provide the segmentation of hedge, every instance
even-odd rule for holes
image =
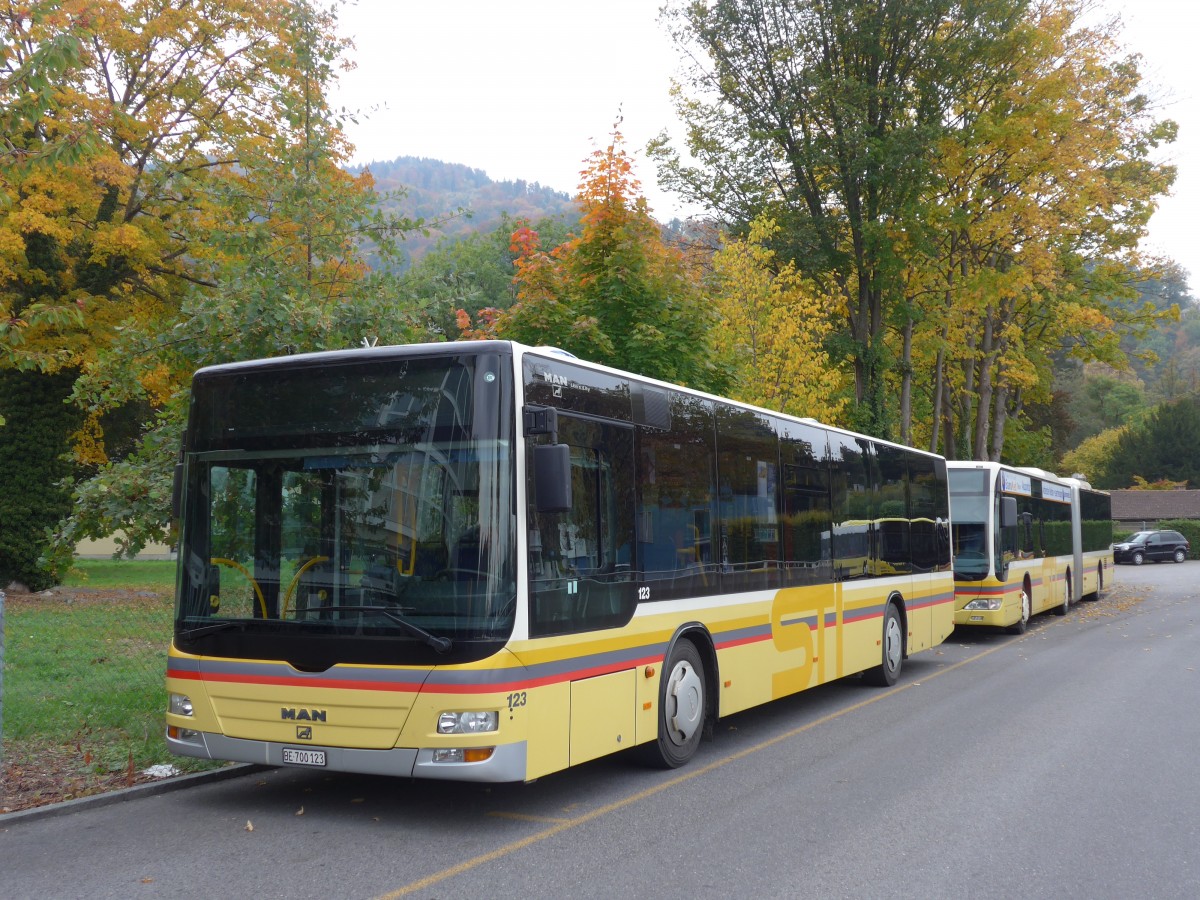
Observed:
[[[69,480],[75,469],[69,455],[71,435],[82,425],[81,411],[65,402],[74,384],[74,372],[51,374],[5,370],[0,371],[0,413],[7,422],[0,428],[0,528],[0,589],[15,581],[35,591],[55,585],[58,573],[43,570],[37,563],[48,542],[47,529],[51,529],[72,510]]]

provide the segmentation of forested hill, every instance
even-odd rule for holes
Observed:
[[[428,235],[414,234],[403,243],[411,262],[444,238],[461,236],[476,231],[491,231],[500,223],[502,215],[534,222],[546,218],[561,217],[573,221],[579,216],[571,196],[533,181],[492,181],[484,171],[463,165],[424,158],[402,156],[390,161],[374,161],[350,170],[357,173],[365,168],[371,171],[379,195],[402,190],[406,193],[398,208],[406,215],[434,221],[458,209],[470,210],[470,215],[456,217]]]

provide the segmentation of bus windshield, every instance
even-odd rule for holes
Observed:
[[[197,376],[185,461],[186,471],[175,644],[190,652],[236,657],[283,658],[302,668],[323,669],[338,662],[423,663],[490,652],[511,633],[516,605],[513,561],[511,415],[502,413],[511,391],[511,373],[497,355],[399,359],[387,365],[217,370]]]
[[[990,571],[987,541],[987,526],[989,507],[989,495],[987,474],[984,470],[952,469],[948,472],[950,487],[954,573],[957,579],[968,581],[982,581]]]

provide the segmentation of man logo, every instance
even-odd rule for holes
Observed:
[[[321,709],[289,708],[281,708],[281,720],[288,720],[318,722],[325,722],[327,717],[327,712]]]
[[[296,730],[296,735],[298,740],[312,740],[312,730],[311,726],[298,726]]]

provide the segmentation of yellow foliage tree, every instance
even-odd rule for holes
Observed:
[[[929,417],[944,423],[940,446],[948,455],[1000,460],[1007,420],[1022,413],[1025,402],[1048,399],[1053,355],[1062,352],[1123,365],[1117,322],[1129,318],[1112,300],[1127,296],[1144,266],[1135,249],[1156,202],[1173,181],[1174,168],[1149,161],[1150,150],[1175,136],[1174,123],[1155,121],[1142,94],[1136,60],[1121,58],[1112,27],[1080,27],[1083,5],[1075,0],[1050,0],[1035,4],[1009,37],[1010,51],[997,64],[990,87],[958,97],[956,127],[938,144],[938,188],[927,205],[928,232],[938,237],[916,306],[916,342],[925,348],[912,362],[923,362],[933,388]]]
[[[837,425],[843,419],[848,403],[845,393],[849,381],[830,358],[823,344],[834,329],[834,316],[840,313],[841,300],[821,293],[812,282],[801,277],[791,262],[780,266],[767,243],[780,229],[772,219],[755,219],[745,240],[723,238],[721,249],[713,256],[714,302],[721,319],[716,338],[717,350],[729,360],[735,374],[733,392],[736,399],[800,416],[811,416]]]

